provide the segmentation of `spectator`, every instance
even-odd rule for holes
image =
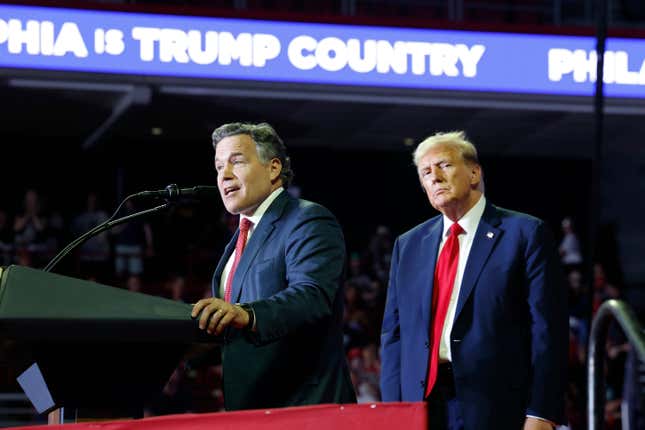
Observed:
[[[152,230],[149,224],[140,218],[136,218],[122,225],[115,227],[113,231],[115,248],[115,268],[117,277],[122,278],[126,278],[132,275],[142,275],[144,268],[144,257],[150,257],[154,255]],[[134,204],[130,199],[125,204],[125,215],[129,215],[136,212]]]
[[[378,392],[378,386],[380,370],[381,370],[380,363],[378,356],[378,347],[373,343],[371,343],[362,348],[363,372],[363,378],[369,382],[370,384],[374,386],[376,392]]]
[[[66,223],[60,211],[51,208],[48,212],[47,221],[48,227],[46,237],[46,252],[48,253],[47,258],[51,258],[60,247],[65,238]]]
[[[582,275],[577,269],[572,269],[567,276],[568,286],[569,322],[570,342],[571,353],[577,357],[576,360],[581,364],[585,362],[585,354],[589,331],[588,317],[590,310],[588,290],[582,281]]]
[[[126,283],[126,287],[129,291],[134,292],[143,292],[143,286],[141,277],[138,275],[129,275],[127,278]]]
[[[166,282],[166,288],[170,294],[170,298],[175,301],[186,302],[186,281],[184,277],[178,274],[174,274]]]
[[[78,251],[79,272],[83,278],[93,278],[101,281],[105,281],[109,272],[110,246],[109,236],[107,232],[103,232],[93,237],[83,244]],[[90,192],[87,196],[87,205],[84,211],[73,219],[71,231],[76,238],[108,220],[108,214],[100,208],[98,197],[95,192]]]
[[[370,344],[363,347],[352,348],[348,353],[348,361],[350,365],[352,380],[357,392],[357,402],[364,403],[379,401],[380,397],[378,386],[380,369],[380,362],[378,358],[378,351],[375,344]]]
[[[562,220],[561,225],[563,236],[559,246],[559,251],[563,267],[567,272],[576,269],[580,270],[583,260],[581,252],[579,240],[574,230],[574,227],[571,218],[567,217]]]
[[[375,233],[370,240],[369,248],[369,252],[373,273],[382,283],[386,284],[388,279],[391,256],[393,246],[393,242],[389,228],[383,225],[379,225]]]
[[[22,256],[21,261],[30,263],[28,265],[40,265],[43,261],[46,251],[47,235],[46,237],[47,220],[42,211],[40,197],[34,189],[30,189],[25,192],[23,207],[22,211],[14,218],[14,241],[16,249]]]
[[[593,306],[592,310],[594,315],[602,303],[606,300],[619,297],[620,293],[616,286],[608,281],[603,264],[597,263],[594,266],[594,277]]]
[[[367,343],[367,329],[369,324],[362,300],[357,288],[348,280],[344,285],[345,304],[344,315],[343,334],[345,350],[348,351],[356,347],[361,347]]]
[[[369,290],[371,287],[372,279],[365,273],[364,264],[363,260],[358,252],[351,252],[349,260],[349,272],[347,280],[353,284],[359,291]]]

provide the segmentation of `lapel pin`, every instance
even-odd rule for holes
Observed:
[[[492,239],[494,237],[494,233],[493,232],[489,232],[486,234],[487,238]]]

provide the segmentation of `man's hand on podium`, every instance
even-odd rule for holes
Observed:
[[[231,325],[238,329],[244,329],[250,324],[250,314],[240,306],[236,304],[232,304],[217,298],[206,298],[198,301],[193,307],[191,317],[196,319],[199,315],[199,328],[206,331],[210,334],[220,335],[227,326]]]

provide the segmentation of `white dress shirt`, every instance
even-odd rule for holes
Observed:
[[[482,195],[477,203],[461,218],[456,222],[461,226],[464,231],[459,237],[459,259],[453,288],[444,323],[440,342],[439,353],[440,362],[451,361],[450,339],[458,298],[463,277],[470,250],[472,246],[476,231],[486,206],[486,198]],[[443,218],[443,231],[441,243],[439,249],[439,255],[449,235],[449,229],[454,222],[444,215]]]
[[[241,218],[246,218],[253,223],[252,224],[248,233],[246,242],[247,244],[251,237],[255,228],[259,223],[264,214],[273,201],[277,198],[280,193],[284,191],[284,187],[280,187],[270,194],[258,207],[252,216],[241,215]],[[226,283],[226,281],[231,270],[234,260],[236,252],[234,251],[230,256],[225,266],[220,279],[219,289],[220,297],[224,298]]]

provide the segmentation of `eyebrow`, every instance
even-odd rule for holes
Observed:
[[[245,155],[241,152],[234,152],[229,155],[227,159],[229,159],[233,158],[237,156],[243,156]],[[216,163],[218,161],[223,161],[223,159],[219,158],[216,155],[215,159]]]
[[[446,162],[452,162],[448,159],[446,158],[442,158],[437,160],[436,161],[424,164],[420,164],[419,167],[420,170],[439,165]]]

